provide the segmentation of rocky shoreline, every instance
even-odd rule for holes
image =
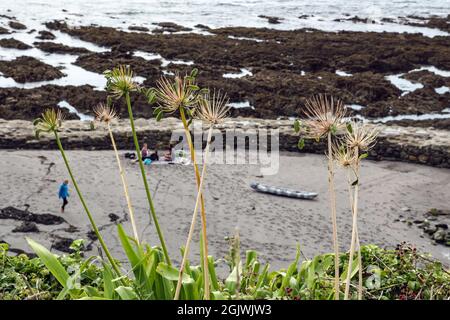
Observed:
[[[346,105],[358,107],[348,107],[349,114],[371,119],[390,116],[438,114],[449,108],[450,98],[450,78],[446,74],[450,68],[450,37],[438,36],[432,38],[417,34],[409,34],[341,31],[333,32],[305,29],[287,31],[264,28],[231,27],[214,29],[200,25],[205,34],[186,32],[184,27],[174,24],[160,24],[161,32],[146,32],[135,26],[128,32],[108,27],[91,26],[73,27],[60,20],[45,23],[46,30],[32,31],[36,39],[55,37],[51,32],[59,32],[104,48],[103,52],[93,52],[85,48],[73,47],[54,41],[35,41],[30,44],[49,54],[69,54],[75,57],[74,65],[90,72],[99,74],[120,64],[130,65],[138,76],[145,78],[144,85],[150,87],[163,75],[188,72],[194,68],[200,69],[198,79],[201,86],[220,89],[228,93],[231,102],[246,104],[238,108],[233,108],[231,116],[236,116],[270,119],[281,117],[301,117],[305,98],[318,93],[327,93],[341,98]],[[91,114],[92,106],[105,99],[105,92],[91,86],[61,86],[52,84],[30,89],[12,88],[0,88],[0,118],[11,120],[17,119],[31,120],[48,107],[53,107],[64,98],[81,113]],[[22,82],[24,74],[32,74],[27,81],[50,80],[60,77],[62,72],[49,65],[39,65],[39,72],[34,72],[37,63],[19,58],[12,61],[0,61],[0,72]],[[137,117],[151,118],[154,106],[148,106],[142,97],[133,97]],[[417,86],[416,90],[401,89],[392,83],[395,79],[402,81],[406,80]],[[432,119],[432,125],[441,129],[450,129],[449,119]],[[11,39],[2,39],[6,46],[22,47],[27,44]],[[121,102],[115,105],[124,117],[127,109]],[[414,126],[429,127],[429,121],[414,121]],[[393,119],[390,124],[411,125],[400,119]],[[430,65],[436,69],[422,68]]]
[[[369,154],[369,158],[376,160],[397,160],[445,168],[450,168],[450,132],[445,130],[427,129],[408,127],[378,125],[381,131],[377,144]],[[225,140],[227,130],[244,135],[249,135],[260,130],[279,130],[279,151],[286,151],[316,153],[324,153],[325,145],[323,141],[306,140],[304,149],[299,150],[297,146],[299,138],[293,129],[293,121],[287,120],[274,120],[247,118],[228,119],[218,127]],[[60,135],[65,149],[104,150],[111,149],[107,130],[102,127],[93,127],[90,121],[69,120],[64,122],[64,127]],[[55,149],[56,145],[52,138],[44,135],[38,141],[34,135],[32,122],[19,120],[7,121],[0,119],[0,149]],[[136,119],[136,127],[139,139],[148,142],[149,147],[162,149],[168,146],[174,132],[183,136],[182,123],[177,118],[166,118],[157,123],[155,119]],[[128,150],[133,149],[130,126],[127,119],[122,119],[112,126],[118,148]]]
[[[414,219],[410,218],[412,217],[406,218],[403,214],[399,215],[399,219],[394,220],[394,222],[403,222],[410,226],[416,225],[415,226],[423,231],[421,238],[427,237],[432,240],[434,245],[441,244],[446,246],[450,246],[450,233],[449,229],[450,217],[450,210],[444,210],[433,208],[424,214],[424,218],[417,217]],[[405,213],[411,210],[408,208],[404,208]]]

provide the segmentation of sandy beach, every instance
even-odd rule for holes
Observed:
[[[213,165],[208,170],[205,189],[210,254],[217,258],[222,258],[227,254],[228,246],[225,236],[233,235],[235,227],[239,227],[243,250],[254,249],[259,252],[263,261],[269,261],[272,268],[285,267],[294,258],[297,242],[306,257],[331,251],[331,227],[328,204],[326,162],[324,156],[283,153],[280,157],[280,169],[277,175],[262,177],[258,165]],[[361,242],[393,247],[403,241],[412,243],[445,263],[450,264],[450,249],[441,245],[433,245],[429,238],[420,236],[422,232],[417,228],[397,220],[401,214],[406,219],[423,218],[423,214],[431,208],[450,208],[450,170],[397,162],[382,162],[364,161],[362,170],[359,226]],[[0,157],[0,209],[10,206],[38,214],[48,213],[60,216],[57,193],[60,182],[68,176],[58,151],[16,151],[0,150]],[[67,151],[68,157],[88,205],[95,217],[107,242],[116,256],[123,257],[115,226],[108,215],[114,213],[131,234],[131,227],[126,214],[127,210],[113,153],[108,151]],[[168,243],[168,249],[175,262],[180,262],[179,249],[186,239],[195,201],[195,184],[192,166],[174,165],[151,165],[146,169],[160,223]],[[31,237],[49,248],[62,238],[87,239],[89,223],[74,189],[70,184],[71,197],[66,211],[62,216],[67,222],[55,226],[38,224],[39,233],[11,232],[22,223],[11,219],[0,219],[0,238],[15,248],[31,252],[25,241],[25,236]],[[139,228],[143,239],[152,245],[158,245],[158,240],[153,225],[149,225],[149,217],[144,190],[137,165],[123,159],[128,177]],[[339,171],[336,176],[337,184],[338,221],[341,250],[349,248],[351,225],[345,172]],[[252,181],[320,193],[315,201],[284,198],[255,192],[248,186]],[[198,232],[193,247],[193,260],[198,262]],[[97,241],[88,254],[97,254]]]

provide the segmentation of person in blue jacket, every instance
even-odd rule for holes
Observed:
[[[61,213],[64,213],[65,207],[68,203],[67,197],[68,199],[69,195],[68,188],[69,181],[67,180],[65,180],[61,185],[59,189],[59,198],[63,200],[63,203],[61,207]]]

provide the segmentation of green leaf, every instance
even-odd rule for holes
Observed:
[[[158,273],[156,273],[156,278],[158,279],[154,282],[157,286],[157,290],[156,299],[160,299],[169,300],[173,298],[173,291],[174,287],[173,282],[165,278]],[[159,249],[155,251],[158,258],[158,267],[160,263],[164,263],[165,259],[163,254],[161,250]]]
[[[302,150],[304,147],[305,146],[305,142],[304,138],[302,138],[298,141],[298,145],[297,145],[300,150]]]
[[[229,275],[225,281],[225,285],[229,292],[233,292],[236,290],[237,286],[237,273],[238,271],[241,276],[242,272],[242,265],[240,261],[239,264],[240,265],[235,266],[232,271]]]
[[[297,134],[300,130],[300,122],[299,120],[295,120],[294,123],[294,130]]]
[[[368,153],[364,153],[360,155],[359,158],[360,159],[364,159],[368,157],[370,155]]]
[[[93,297],[88,296],[87,297],[83,297],[77,300],[112,300],[107,298],[102,297],[92,296]]]
[[[149,104],[153,104],[156,100],[156,95],[154,91],[153,90],[149,90],[148,92],[147,90],[147,101]]]
[[[355,259],[355,257],[352,263],[352,268],[350,276],[350,279],[353,278],[358,271],[359,270],[358,259]],[[348,262],[342,274],[341,275],[341,281],[346,281],[348,270]]]
[[[164,278],[170,281],[178,281],[179,274],[179,270],[171,266],[170,266],[163,262],[162,262],[160,263],[159,263],[156,269],[156,272],[162,276]],[[193,280],[188,274],[184,273],[183,272],[182,281],[183,284],[193,282]]]
[[[192,69],[192,70],[190,74],[190,77],[194,78],[196,77],[198,73],[198,69],[196,68]]]
[[[164,114],[161,110],[157,115],[156,117],[156,121],[158,121],[159,122],[162,118]]]
[[[211,291],[212,296],[213,299],[211,300],[226,300],[226,298],[224,294],[219,291],[212,291],[212,293]]]
[[[122,300],[137,300],[137,296],[134,290],[130,287],[121,286],[115,289],[115,290],[119,295]]]
[[[347,123],[346,127],[348,132],[351,133],[353,133],[353,129],[351,123]]]
[[[219,290],[219,281],[217,277],[214,262],[214,260],[212,256],[208,256],[208,268],[211,281],[210,280],[213,290]]]
[[[257,252],[253,250],[247,250],[246,253],[246,269],[248,269],[253,262],[256,261],[257,261]]]
[[[194,281],[193,281],[190,283],[183,284],[183,291],[184,299],[189,300],[199,300],[200,298],[199,288],[196,282]]]
[[[98,290],[98,289],[88,285],[89,286],[85,286],[84,289],[87,295],[92,298],[95,297],[103,298]]]
[[[153,110],[153,115],[155,115],[155,116],[159,113],[161,112],[161,107],[158,107]]]
[[[112,102],[112,97],[111,96],[107,96],[106,103],[107,106],[111,107],[113,103]]]
[[[269,265],[270,264],[266,264],[264,270],[263,268],[263,272],[259,275],[255,290],[255,292],[260,288],[263,286],[264,282],[266,279],[268,273]]]
[[[200,87],[196,85],[191,85],[189,86],[192,90],[196,90],[194,91],[200,90]]]
[[[118,224],[118,232],[120,240],[121,240],[122,246],[128,258],[128,259],[133,267],[139,264],[140,260],[136,253],[133,249],[127,235],[126,234],[121,224]]]
[[[62,265],[57,259],[55,255],[53,254],[43,246],[29,238],[26,239],[28,243],[35,253],[36,253],[43,263],[50,271],[53,275],[63,287],[66,287],[69,278],[69,274],[66,271]]]
[[[207,88],[203,88],[199,90],[198,94],[201,95],[205,95],[209,93],[211,91]]]
[[[40,133],[44,130],[38,129],[36,129],[35,132],[35,138],[38,139],[40,138]]]
[[[332,135],[336,135],[337,131],[337,126],[333,124],[331,127],[331,131]]]
[[[103,265],[103,274],[104,294],[104,298],[108,299],[112,299],[113,298],[114,290],[113,277],[112,272],[109,266],[105,263]]]
[[[61,289],[61,291],[56,298],[56,300],[63,300],[69,292],[69,289],[66,287],[64,287],[62,291]]]
[[[121,243],[124,250],[132,267],[133,272],[140,289],[144,289],[148,292],[150,292],[151,288],[150,280],[146,272],[143,262],[147,257],[140,254],[139,249],[136,253],[133,248],[128,237],[122,227],[119,223],[118,228],[118,232]]]
[[[300,256],[300,246],[297,246],[297,250],[296,257],[294,261],[289,267],[284,278],[283,278],[281,286],[279,290],[279,294],[282,295],[284,294],[284,291],[287,286],[288,288],[289,283],[291,282],[291,278],[296,270],[297,270],[297,267]]]

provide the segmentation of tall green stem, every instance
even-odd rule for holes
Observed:
[[[138,140],[135,128],[133,114],[131,106],[130,96],[128,92],[125,95],[132,132],[135,148],[137,155],[141,173],[142,176],[148,202],[150,209],[151,217],[153,219],[155,226],[160,242],[167,264],[171,266],[171,261],[168,253],[163,235],[161,230],[159,224],[155,211],[150,191],[147,180],[144,166],[141,154]]]
[[[332,153],[332,149],[331,132],[329,132],[328,135],[328,179],[330,199],[330,205],[332,222],[333,234],[333,243],[335,259],[335,277],[334,281],[335,293],[335,300],[339,300],[339,251],[337,230],[336,209],[336,199],[334,183],[334,169]]]
[[[200,187],[201,178],[196,160],[195,151],[192,140],[184,110],[183,108],[180,108],[180,114],[181,118],[184,128],[187,141],[190,149],[191,159],[193,163],[196,178],[197,188],[200,195],[201,209],[202,232],[203,242],[203,254],[204,262],[203,260],[204,271],[205,297],[208,301],[210,297],[209,292],[209,282],[208,257],[208,243],[207,239],[206,216],[204,202],[203,194]]]
[[[198,192],[197,193],[196,201],[193,214],[189,232],[184,251],[183,258],[179,271],[179,276],[175,294],[174,300],[178,300],[179,298],[182,282],[182,274],[183,274],[190,248],[190,245],[192,238],[195,226],[196,219],[198,211],[198,207],[200,202],[200,196],[201,198],[203,184],[206,174],[206,170],[212,133],[213,128],[212,125],[209,129],[206,148],[205,149],[205,154],[200,183]],[[204,269],[209,267],[204,265]],[[205,259],[203,259],[204,264]],[[206,290],[205,295],[206,297]]]
[[[116,263],[106,245],[87,206],[75,179],[66,156],[58,134],[55,130],[54,133],[56,139],[57,145],[60,151],[67,169],[82,205],[89,219],[93,229],[100,243],[102,248],[111,264],[116,273],[120,276],[120,271]]]

